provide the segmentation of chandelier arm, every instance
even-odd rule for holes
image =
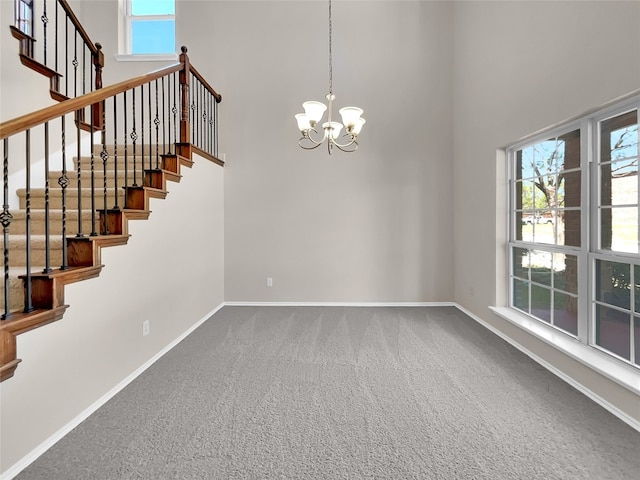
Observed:
[[[306,150],[312,150],[318,148],[324,142],[316,142],[312,139],[309,137],[301,137],[298,143],[300,147]],[[312,144],[311,146],[305,146],[303,143],[304,140],[309,140],[313,143]]]
[[[334,141],[330,142],[340,150],[344,152],[349,153],[355,152],[358,148],[358,144],[356,140],[354,138],[352,141],[346,144],[340,144]],[[353,148],[348,148],[351,147]]]
[[[311,141],[312,143],[317,144],[321,144],[326,138],[326,132],[319,140],[315,140],[311,135],[310,132],[314,132],[316,135],[320,136],[319,132],[316,129],[312,128],[305,134],[304,133],[301,139],[301,140],[305,138]]]

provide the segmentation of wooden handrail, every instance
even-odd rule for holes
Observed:
[[[60,103],[2,123],[0,126],[0,140],[15,134],[37,126],[59,117],[82,109],[91,105],[96,104],[106,99],[164,76],[182,70],[184,64],[178,63],[152,72],[135,77],[110,86],[99,89],[87,94],[64,101]]]
[[[73,11],[66,0],[58,0],[58,2],[71,20],[77,30],[87,46],[91,50],[94,55],[98,55],[98,48],[94,44]]]
[[[194,75],[202,84],[215,98],[217,103],[220,103],[223,97],[218,93],[212,87],[197,70],[193,65],[190,65],[190,70]]]

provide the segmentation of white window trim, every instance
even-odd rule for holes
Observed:
[[[115,60],[121,62],[142,62],[165,61],[177,61],[179,57],[178,53],[147,54],[135,54],[131,53],[132,48],[131,43],[131,0],[119,0],[118,5],[118,54],[114,55]],[[154,15],[150,16],[145,16],[142,18],[159,19],[175,19],[175,15]]]
[[[584,344],[577,339],[532,317],[510,307],[499,307],[491,306],[490,308],[495,314],[511,323],[582,364],[598,372],[607,378],[622,386],[636,394],[640,395],[640,373],[637,368],[617,360],[609,354],[595,347]]]
[[[489,306],[495,314],[513,324],[572,358],[606,377],[636,394],[640,394],[640,370],[635,366],[616,358],[614,354],[589,343],[593,333],[593,326],[585,312],[592,308],[586,292],[593,288],[593,276],[591,270],[593,256],[601,253],[592,248],[594,237],[590,223],[593,216],[594,203],[588,197],[590,191],[595,191],[593,182],[597,180],[591,173],[592,168],[582,169],[588,173],[582,184],[581,200],[583,206],[581,232],[583,240],[581,249],[579,253],[578,270],[579,278],[587,278],[588,282],[581,282],[579,294],[580,310],[583,314],[584,319],[578,318],[578,336],[574,336],[518,310],[510,306],[512,295],[511,289],[512,257],[511,252],[513,223],[512,219],[514,202],[511,184],[513,177],[511,170],[513,162],[511,153],[538,141],[545,140],[557,134],[581,128],[587,135],[581,135],[581,162],[586,161],[592,163],[591,153],[598,151],[595,145],[588,145],[589,141],[598,143],[598,136],[593,127],[599,121],[621,113],[626,109],[637,109],[640,113],[640,89],[605,105],[522,138],[517,142],[502,149],[507,164],[508,180],[505,184],[507,191],[506,201],[508,214],[506,248],[502,250],[507,257],[504,264],[507,268],[505,279],[498,279],[497,285],[503,285],[507,293],[504,306]],[[613,253],[623,261],[640,263],[639,255]],[[589,246],[584,246],[585,240]],[[585,160],[584,155],[589,155]]]

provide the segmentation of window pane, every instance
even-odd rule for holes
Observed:
[[[605,164],[601,166],[601,205],[636,205],[638,202],[638,167],[635,157],[631,162],[627,160],[613,162]]]
[[[529,313],[529,283],[524,281],[513,279],[513,306],[525,312]]]
[[[577,256],[573,255],[558,254],[554,254],[553,262],[554,284],[554,288],[577,295],[578,291],[578,261]]]
[[[581,246],[581,212],[578,210],[567,210],[558,212],[557,229],[557,244],[562,245],[578,247]]]
[[[635,304],[634,308],[636,313],[640,313],[640,266],[636,265],[634,268],[634,284]]]
[[[540,283],[544,285],[551,286],[551,278],[552,256],[550,252],[536,250],[531,252],[530,260],[531,274],[531,280],[534,282]]]
[[[581,173],[577,171],[566,173],[560,177],[560,181],[558,189],[557,201],[557,205],[559,208],[572,207],[581,207]]]
[[[630,309],[630,265],[622,263],[596,260],[596,300],[605,303],[627,309]]]
[[[131,15],[175,15],[175,0],[131,0]]]
[[[626,359],[630,358],[630,315],[623,312],[601,306],[596,307],[596,344]]]
[[[529,253],[527,249],[519,248],[513,248],[513,275],[522,279],[529,279]]]
[[[175,53],[175,20],[169,20],[154,21],[150,20],[134,20],[132,23],[132,54],[139,54]]]
[[[635,363],[640,366],[640,318],[636,317],[635,316],[634,335],[635,357]]]
[[[601,248],[604,250],[609,250],[621,252],[638,253],[638,207],[613,207],[611,208],[602,208],[600,213],[601,235]]]
[[[577,309],[578,301],[577,297],[554,291],[554,325],[574,335],[577,335]]]
[[[531,284],[531,314],[546,322],[551,323],[551,290],[549,289]]]

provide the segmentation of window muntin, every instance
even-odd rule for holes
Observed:
[[[640,98],[636,98],[610,108],[604,113],[596,113],[530,142],[509,149],[510,175],[510,306],[548,325],[636,367],[640,367],[640,208],[638,117]]]

